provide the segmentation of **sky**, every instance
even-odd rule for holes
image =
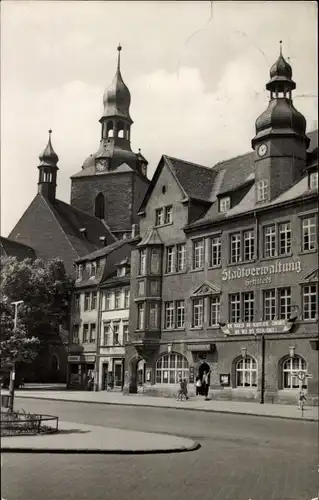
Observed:
[[[84,159],[99,148],[103,92],[111,84],[116,68],[118,42],[122,44],[121,69],[123,78],[131,93],[131,116],[134,122],[131,131],[131,146],[134,151],[140,149],[149,162],[148,177],[152,176],[163,153],[212,167],[217,162],[250,151],[256,118],[267,108],[269,98],[265,85],[269,79],[269,69],[279,56],[279,40],[283,41],[283,55],[290,59],[297,88],[294,92],[294,106],[306,116],[308,132],[317,127],[317,3],[313,1],[220,2],[216,1],[161,2],[151,1],[18,1],[2,0],[1,5],[1,235],[7,236],[37,193],[39,155],[47,145],[48,131],[52,127],[52,142],[59,159],[57,198],[70,202],[70,176],[80,170]]]

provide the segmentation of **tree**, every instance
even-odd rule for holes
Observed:
[[[45,264],[40,258],[32,262],[30,258],[19,262],[15,257],[6,257],[2,259],[1,274],[1,295],[9,304],[13,301],[23,299],[24,302],[19,309],[19,318],[21,327],[25,329],[26,335],[29,338],[33,336],[40,338],[40,343],[46,340],[51,335],[57,335],[60,329],[66,327],[70,312],[71,300],[74,284],[74,280],[67,275],[63,262],[59,259],[54,259]]]

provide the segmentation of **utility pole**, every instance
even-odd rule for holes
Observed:
[[[9,391],[9,411],[12,412],[13,410],[14,400],[14,396],[15,372],[15,360],[13,360],[12,364],[10,380]],[[20,301],[16,301],[11,303],[11,305],[13,305],[15,309],[14,320],[14,332],[15,332],[17,328],[18,310],[18,306],[22,304],[25,301],[21,300]]]

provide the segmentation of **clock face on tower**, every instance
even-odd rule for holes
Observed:
[[[268,149],[266,144],[263,144],[259,146],[258,151],[258,155],[261,157],[265,156],[266,152],[267,154],[267,149]]]
[[[96,160],[96,167],[97,171],[102,172],[106,170],[108,165],[108,160],[104,158],[103,158]]]

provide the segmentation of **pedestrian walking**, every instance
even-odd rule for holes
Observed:
[[[183,398],[184,396],[185,400],[186,400],[190,399],[188,398],[188,394],[187,381],[185,377],[182,381],[181,386],[182,393],[181,397]]]
[[[302,389],[299,391],[298,400],[298,408],[301,410],[303,410],[304,404],[305,400],[306,402],[307,400],[305,396],[304,391]]]
[[[199,374],[196,378],[196,395],[200,395],[201,393],[202,385],[201,380]]]
[[[210,373],[205,371],[204,370],[203,377],[203,382],[202,384],[203,390],[202,394],[205,396],[205,400],[208,400],[208,395],[210,383]]]

